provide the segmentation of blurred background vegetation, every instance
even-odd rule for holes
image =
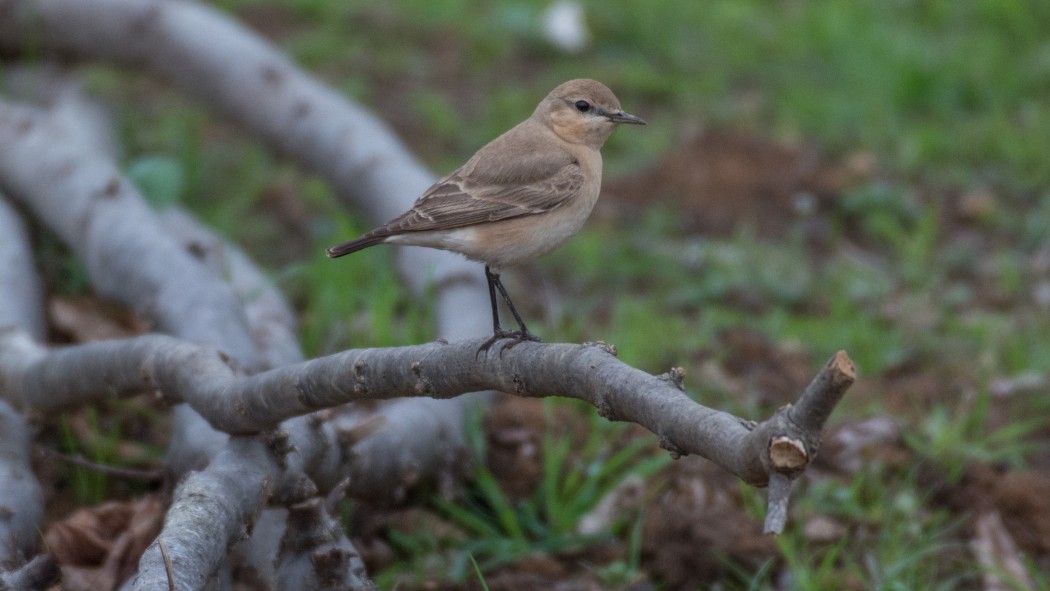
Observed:
[[[219,0],[216,4],[275,43],[309,71],[380,115],[437,175],[450,171],[496,135],[526,117],[550,89],[571,77],[603,80],[648,127],[617,131],[605,149],[606,196],[586,228],[563,249],[507,277],[534,329],[548,340],[615,342],[623,360],[653,373],[683,365],[690,393],[703,403],[759,420],[795,397],[831,352],[845,348],[858,363],[861,379],[833,418],[832,439],[825,464],[803,479],[786,534],[775,541],[731,532],[753,530],[762,510],[761,494],[720,479],[692,458],[670,464],[648,439],[569,404],[503,405],[471,429],[481,461],[464,503],[422,498],[414,511],[368,520],[347,512],[384,588],[458,588],[483,581],[495,588],[548,588],[552,579],[590,588],[681,589],[978,589],[989,567],[1017,589],[1050,585],[1050,481],[1046,480],[1050,358],[1050,3],[1035,0],[691,1],[581,1],[589,43],[576,53],[561,49],[542,32],[547,1],[401,0],[382,3],[338,0]],[[101,68],[91,71],[92,89],[117,103],[127,171],[155,203],[182,202],[265,264],[302,314],[304,344],[312,356],[350,347],[404,345],[434,338],[427,305],[409,296],[389,269],[393,249],[373,249],[333,263],[322,248],[365,229],[369,222],[339,207],[325,185],[269,153],[242,132],[153,81]],[[978,563],[973,552],[983,540],[976,516],[996,513],[1019,547],[1013,554],[1022,574],[1004,575],[1011,562]],[[498,454],[509,426],[529,433],[540,448],[532,480],[523,484],[501,471]],[[578,522],[604,499],[633,486],[640,498],[597,532],[581,533]],[[728,499],[730,514],[712,498]]]

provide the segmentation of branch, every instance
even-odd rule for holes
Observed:
[[[40,591],[52,588],[60,580],[61,572],[51,555],[38,555],[20,568],[10,572],[0,572],[0,591]]]
[[[341,196],[364,208],[375,223],[385,222],[404,210],[436,178],[413,158],[388,127],[363,108],[308,75],[266,41],[209,6],[176,0],[100,0],[86,5],[78,0],[0,0],[0,45],[14,51],[53,51],[90,59],[100,59],[143,68],[236,121],[280,152],[326,179]],[[462,422],[475,398],[459,398],[454,401],[390,402],[375,411],[386,419],[388,428],[361,444],[359,465],[367,466],[353,482],[358,493],[367,492],[374,498],[389,498],[390,483],[402,481],[402,473],[440,474],[447,453],[431,443],[442,439],[463,451]],[[402,278],[419,294],[433,281],[437,333],[450,341],[488,334],[486,316],[472,313],[489,305],[478,267],[450,253],[410,247],[397,258]],[[386,457],[391,449],[399,449],[395,464]],[[223,349],[240,360],[236,351],[222,345]]]
[[[41,488],[31,468],[31,431],[23,416],[5,402],[0,401],[0,573],[6,569],[20,565],[31,555],[37,545],[39,524],[43,516],[44,499]],[[32,264],[33,260],[28,240],[20,219],[12,207],[0,195],[0,333],[17,327],[36,337],[43,336],[42,289]],[[21,588],[11,582],[31,571],[0,574],[0,588],[7,582],[13,588]],[[0,370],[0,398],[4,390],[4,374]]]
[[[66,130],[38,110],[0,102],[0,141],[5,147],[0,153],[0,183],[14,197],[23,202],[81,256],[95,289],[103,296],[123,302],[158,322],[159,328],[195,342],[220,347],[247,369],[259,366],[258,355],[250,337],[243,309],[229,287],[204,269],[168,235],[140,195],[107,157],[95,155],[91,147],[72,140]]]
[[[41,488],[30,467],[31,433],[23,417],[4,401],[0,401],[0,574],[7,568],[22,564],[33,552],[37,546],[38,532],[43,515],[43,496]]]
[[[158,542],[163,540],[171,565],[177,589],[203,589],[217,567],[224,563],[229,545],[251,533],[246,528],[258,509],[267,499],[271,487],[267,476],[278,472],[277,455],[273,453],[260,438],[234,438],[212,461],[206,470],[191,474],[177,489],[161,534],[144,552],[139,562],[139,570],[132,589],[138,590],[167,589],[168,570]]]
[[[779,424],[769,443],[769,454],[771,467],[767,510],[764,532],[780,534],[786,522],[788,501],[793,483],[815,457],[819,448],[823,427],[834,408],[856,378],[856,368],[844,351],[838,351],[806,389],[796,405],[782,408],[773,419]]]
[[[145,336],[127,340],[89,344],[56,351],[14,373],[22,399],[37,412],[53,412],[68,405],[88,403],[101,391],[121,395],[158,389],[170,402],[186,402],[218,429],[233,434],[250,434],[269,429],[285,419],[344,404],[404,397],[448,398],[480,390],[499,390],[529,397],[566,396],[589,402],[607,419],[633,422],[648,428],[674,456],[696,454],[709,459],[751,485],[765,486],[772,471],[796,476],[815,455],[826,414],[853,380],[852,367],[844,353],[838,353],[800,399],[797,411],[782,409],[768,421],[758,424],[697,404],[683,392],[680,369],[656,377],[618,361],[604,345],[522,343],[512,349],[476,356],[482,339],[384,349],[351,350],[246,377],[238,377],[214,351],[162,336]],[[0,338],[0,352],[13,337]],[[783,453],[785,442],[791,453]]]
[[[35,339],[43,339],[45,332],[43,308],[43,293],[38,276],[33,266],[34,258],[24,226],[18,214],[8,202],[4,195],[0,192],[0,294],[0,328],[7,326],[17,326],[31,334]]]
[[[22,196],[46,211],[45,222],[73,234],[71,246],[87,253],[90,262],[92,250],[120,249],[121,244],[105,244],[133,234],[138,242],[135,248],[142,259],[161,261],[165,250],[178,258],[190,253],[211,252],[170,240],[131,185],[114,174],[115,167],[75,127],[70,129],[36,109],[0,105],[0,143],[15,149],[0,151],[0,183],[29,191]],[[288,426],[293,438],[301,441],[319,456],[320,486],[333,486],[349,472],[355,475],[355,493],[358,497],[391,499],[403,496],[403,490],[432,474],[450,473],[447,463],[462,449],[463,404],[437,406],[437,400],[410,407],[399,401],[377,410],[389,427],[370,441],[372,449],[355,449],[353,455],[343,443],[345,433],[360,427],[346,422],[372,421],[361,413],[338,413],[342,424],[317,431],[307,429],[308,422],[300,421]],[[168,456],[169,466],[177,475],[206,460],[222,448],[225,437],[211,430],[189,407],[179,406],[174,409],[173,440]],[[271,329],[264,324],[281,320],[280,311],[258,299],[245,302],[247,322],[257,338],[259,327],[269,331],[270,341],[251,343],[263,348],[263,364],[299,355],[296,344],[272,344],[291,336],[290,330],[277,326]],[[103,267],[99,272],[113,272],[134,284],[198,296],[198,290],[184,291],[186,277],[179,274],[179,266],[119,264],[115,268]],[[241,296],[271,293],[259,273],[247,271],[248,259],[231,255],[228,259],[233,278]],[[225,291],[227,274],[191,256],[185,266],[204,279],[199,289],[216,286]],[[198,539],[222,538],[221,531],[243,525],[239,523],[207,522],[210,531],[197,531]],[[116,198],[108,192],[115,185],[131,216],[126,225],[107,202]],[[30,340],[23,339],[15,357],[20,365],[43,351]],[[164,315],[164,304],[179,302],[174,298],[152,302],[148,292],[138,295],[153,305],[144,312]],[[194,240],[202,238],[203,229],[188,230],[184,219],[176,222],[181,236],[193,234]],[[221,329],[214,335],[226,351],[224,339],[244,332],[227,333]],[[199,301],[203,307],[189,312],[190,319],[215,309]],[[91,229],[87,245],[75,241],[84,227]],[[170,328],[181,336],[193,336],[183,323]],[[50,149],[60,144],[65,152],[57,163]],[[168,523],[179,523],[179,504],[169,514]],[[104,188],[85,181],[99,177],[110,179]],[[400,441],[396,455],[383,445]],[[74,172],[81,182],[61,183]],[[273,476],[262,471],[256,475],[261,482]],[[59,207],[63,199],[81,207]],[[209,556],[210,561],[224,561],[224,555]],[[232,513],[221,513],[226,518],[236,518]],[[0,371],[0,380],[11,378]],[[181,311],[167,316],[177,319]],[[209,255],[205,262],[217,260]]]
[[[246,126],[280,143],[286,132],[306,145],[286,146],[294,157],[312,153],[331,181],[365,189],[370,199],[386,205],[414,198],[413,179],[433,178],[419,167],[380,121],[301,72],[265,42],[212,9],[192,3],[107,0],[93,4],[91,11],[81,3],[58,0],[25,3],[0,1],[0,44],[53,49],[141,64],[192,91],[205,87],[217,89],[212,99],[234,111]],[[355,493],[379,499],[404,486],[404,473],[413,472],[422,480],[446,470],[449,451],[433,446],[438,439],[463,450],[463,418],[476,398],[461,398],[454,401],[390,402],[373,411],[385,419],[388,427],[359,447],[361,473],[354,481]],[[478,272],[469,263],[447,253],[412,248],[417,257],[402,257],[404,273],[420,292],[425,279],[436,281],[436,318],[440,333],[450,339],[487,333],[485,316],[468,312],[488,305]],[[25,200],[92,202],[112,182],[114,166],[89,146],[61,161],[61,166],[83,168],[81,179],[101,178],[103,183],[55,184],[50,148],[57,145],[75,152],[68,137],[80,135],[60,124],[35,127],[34,144],[8,163],[24,182],[43,181]],[[241,345],[252,339],[254,326],[231,330],[207,321],[213,314],[241,319],[245,312],[236,309],[229,313],[200,301],[157,300],[147,292],[125,301],[139,309],[148,301],[147,313],[176,320],[188,311],[195,326],[217,329],[218,335],[158,321],[162,328],[181,338],[216,345],[244,367],[266,367],[267,350],[242,359]],[[180,266],[166,263],[167,241],[136,243],[138,268],[123,268],[116,274],[134,284],[164,281],[182,295],[201,294],[202,284],[189,291],[184,286],[197,284],[179,273]],[[221,440],[203,433],[195,417],[177,407],[169,463],[176,474],[198,465],[221,445]],[[100,240],[124,236],[126,229],[108,227],[119,220],[88,218],[77,208],[53,207],[40,216],[61,234],[60,227],[101,227],[95,234]],[[252,64],[267,67],[278,64],[289,86],[281,93],[239,82],[235,71]],[[286,111],[301,103],[320,116],[291,121],[260,114],[264,111]],[[138,219],[145,207],[137,204],[128,210],[127,226],[144,229],[143,235],[153,236],[156,221]],[[18,127],[0,127],[0,145],[24,143]],[[86,260],[103,260],[119,266],[123,259],[111,260],[88,253],[102,246],[70,243]],[[177,304],[176,310],[156,310],[167,303]],[[27,30],[15,22],[33,29],[32,39],[23,38]],[[307,125],[286,131],[284,124]],[[397,458],[389,458],[389,449],[398,449]],[[0,185],[6,182],[0,162]],[[126,258],[131,253],[113,245]],[[211,297],[210,301],[218,304],[223,297]],[[121,190],[131,185],[120,179]]]
[[[525,396],[567,395],[592,403],[606,418],[638,422],[659,436],[661,444],[677,456],[694,453],[708,458],[746,481],[759,486],[786,470],[796,475],[815,454],[815,443],[785,461],[772,451],[783,441],[818,442],[821,425],[809,424],[816,432],[803,432],[783,408],[770,420],[757,425],[691,401],[682,390],[680,369],[657,378],[621,363],[602,346],[524,343],[513,349],[476,358],[481,339],[451,345],[439,343],[394,349],[349,351],[248,377],[237,376],[213,350],[161,336],[146,336],[128,340],[86,344],[40,355],[25,355],[26,364],[0,368],[8,383],[5,391],[14,393],[39,413],[94,400],[101,391],[119,395],[157,388],[172,401],[187,401],[218,427],[249,432],[271,426],[291,416],[352,402],[403,396],[448,397],[483,388],[501,389]],[[232,439],[229,450],[202,472],[192,476],[180,490],[161,536],[173,553],[209,557],[210,561],[185,570],[185,576],[199,582],[208,576],[222,554],[213,554],[216,537],[228,545],[240,535],[232,524],[246,523],[265,496],[279,469],[305,470],[308,476],[331,464],[330,449],[311,442],[323,439],[324,418],[291,421],[296,427],[281,446],[283,462],[270,460],[236,464],[237,457],[268,458],[243,446],[260,446],[259,439]],[[822,373],[798,404],[804,411],[810,404],[827,410],[853,380],[848,376],[825,380]],[[151,548],[140,564],[141,589],[165,574],[159,551]],[[0,360],[15,358],[7,350],[24,350],[25,335],[10,333],[0,336]],[[204,502],[195,491],[198,480],[225,484]],[[348,448],[356,442],[342,438],[348,443],[336,453],[344,458],[354,456]],[[224,536],[199,535],[225,523]],[[838,354],[828,368],[840,368],[848,359]],[[225,476],[238,465],[234,480]],[[243,501],[232,508],[225,499]],[[215,507],[197,510],[196,502]],[[816,412],[803,415],[820,418]]]
[[[172,83],[182,91],[237,122],[279,151],[327,180],[341,196],[364,209],[375,223],[386,222],[410,207],[415,198],[435,180],[435,176],[419,164],[385,124],[361,107],[304,72],[264,39],[210,6],[178,0],[98,0],[88,3],[77,0],[0,0],[0,47],[35,54],[46,51],[139,67]],[[489,329],[483,316],[462,313],[488,305],[477,266],[446,252],[411,248],[411,256],[399,257],[402,276],[417,294],[431,281],[438,286],[436,301],[439,332],[450,341],[485,334]]]

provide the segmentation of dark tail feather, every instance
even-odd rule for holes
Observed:
[[[334,258],[346,255],[384,242],[389,235],[375,235],[367,234],[354,240],[333,246],[326,249],[327,257]]]

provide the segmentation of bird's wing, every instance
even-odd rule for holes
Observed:
[[[469,164],[437,182],[418,199],[413,208],[380,229],[381,234],[388,235],[419,231],[451,229],[547,212],[555,209],[580,192],[585,179],[579,164],[571,160],[549,171],[533,168],[532,178],[512,178],[502,182],[488,179],[478,179],[476,174],[466,174]]]

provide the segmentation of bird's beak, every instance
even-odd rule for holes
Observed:
[[[646,125],[645,121],[639,117],[620,111],[621,112],[611,113],[607,115],[609,121],[622,124],[629,124]]]

